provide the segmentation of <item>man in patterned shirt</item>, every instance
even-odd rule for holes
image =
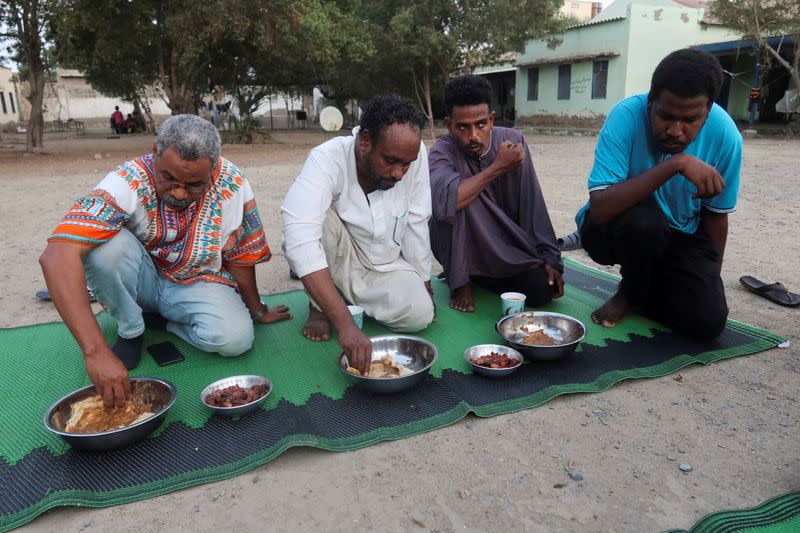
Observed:
[[[88,375],[107,405],[122,405],[131,391],[127,371],[139,365],[146,318],[166,318],[166,329],[204,351],[235,357],[250,349],[254,338],[253,322],[268,323],[291,318],[285,305],[269,308],[261,302],[256,284],[255,265],[269,260],[271,256],[250,184],[234,164],[220,156],[221,144],[219,134],[212,124],[194,115],[178,115],[164,122],[156,138],[152,153],[124,163],[106,176],[91,193],[77,200],[50,237],[40,262],[55,306],[83,352]],[[93,315],[85,288],[88,284],[118,322],[118,340],[112,349],[108,346]]]

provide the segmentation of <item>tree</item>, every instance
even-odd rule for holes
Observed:
[[[371,28],[369,33],[378,52],[366,62],[348,65],[331,80],[337,94],[345,93],[359,96],[392,90],[417,99],[433,125],[433,89],[442,86],[449,76],[457,72],[471,73],[477,65],[494,63],[510,52],[521,51],[529,39],[539,37],[564,26],[555,16],[563,0],[419,0],[412,3],[398,0],[382,0],[366,3],[358,10]]]
[[[43,105],[45,87],[49,74],[60,58],[60,51],[49,48],[49,38],[55,26],[61,2],[57,0],[1,0],[0,5],[0,23],[6,28],[0,34],[0,38],[10,39],[15,59],[21,66],[29,88],[26,98],[31,103],[31,110],[27,128],[26,151],[42,147],[44,126]]]
[[[195,113],[200,96],[208,92],[210,78],[223,85],[229,94],[240,95],[245,112],[260,100],[263,90],[237,90],[242,86],[276,89],[300,85],[304,80],[298,76],[313,74],[315,64],[349,59],[360,50],[345,22],[352,23],[346,10],[340,8],[347,1],[329,2],[322,0],[210,0],[201,5],[187,0],[70,0],[70,9],[65,24],[70,61],[84,72],[92,85],[105,92],[128,99],[140,98],[145,87],[158,86],[173,113]]]
[[[374,52],[369,42],[359,37],[363,31],[362,21],[355,16],[349,1],[332,2],[320,0],[295,1],[293,17],[272,17],[256,20],[246,28],[240,39],[225,43],[222,53],[214,55],[211,60],[217,82],[222,84],[234,98],[240,113],[239,124],[246,127],[255,123],[250,118],[267,96],[280,92],[297,94],[308,91],[315,85],[324,82],[325,73],[334,70],[337,65],[361,61]]]
[[[495,63],[507,52],[522,51],[527,41],[562,28],[562,22],[556,16],[559,9],[563,4],[563,0],[453,0],[454,14],[445,29],[447,33],[452,35],[459,51],[459,62],[463,73],[471,73],[476,65]]]
[[[152,51],[152,35],[143,32],[148,26],[148,10],[143,9],[144,5],[138,2],[123,3],[99,0],[91,3],[92,9],[86,4],[72,1],[67,4],[61,14],[61,21],[56,39],[59,48],[62,52],[62,62],[81,71],[90,85],[96,90],[106,95],[134,103],[134,109],[144,113],[146,118],[147,128],[154,133],[154,122],[150,108],[150,100],[153,93],[158,62]],[[132,33],[125,32],[125,28],[137,28],[139,39],[128,38]]]
[[[790,74],[796,87],[800,90],[800,72],[797,68],[800,64],[800,0],[713,0],[710,6],[710,11],[718,22],[742,33],[744,39],[751,39],[775,61],[785,68]],[[794,53],[788,60],[782,56],[781,51],[770,44],[768,37],[790,35],[794,42]]]

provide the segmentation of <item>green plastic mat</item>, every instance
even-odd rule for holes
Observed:
[[[717,512],[706,516],[689,530],[671,530],[667,533],[800,533],[800,492],[793,492],[769,500],[755,507],[742,510],[729,510]]]
[[[318,344],[302,338],[300,331],[307,315],[307,298],[301,290],[265,298],[270,304],[287,303],[296,317],[292,321],[257,327],[254,348],[239,358],[226,359],[201,352],[163,331],[147,331],[145,345],[171,339],[186,356],[185,362],[160,368],[146,354],[133,376],[161,376],[177,385],[178,399],[157,434],[127,449],[99,454],[77,452],[42,427],[42,415],[52,401],[88,383],[80,352],[66,328],[60,323],[0,330],[0,380],[0,428],[15,428],[0,439],[0,484],[8,497],[0,498],[0,530],[17,527],[48,509],[60,505],[108,506],[152,497],[200,483],[228,478],[267,462],[292,446],[312,446],[329,450],[352,450],[382,441],[404,438],[452,424],[470,413],[489,416],[535,407],[561,394],[599,392],[622,380],[666,375],[692,363],[708,364],[721,359],[755,353],[775,346],[785,339],[761,329],[731,320],[717,343],[705,346],[679,337],[653,321],[633,315],[611,330],[591,324],[590,313],[615,291],[616,277],[572,261],[567,261],[567,295],[545,308],[577,317],[589,327],[587,337],[574,355],[555,363],[528,363],[506,379],[494,380],[473,374],[463,357],[464,349],[476,344],[502,342],[493,328],[499,314],[499,296],[481,290],[475,291],[476,313],[466,314],[449,309],[447,285],[434,281],[438,321],[419,334],[438,345],[439,359],[425,382],[411,391],[389,396],[372,396],[353,388],[334,362],[340,350],[335,340]],[[210,382],[234,374],[261,374],[270,378],[275,388],[261,410],[235,421],[212,415],[199,401],[200,391]],[[97,318],[109,342],[115,339],[115,324],[108,314],[100,313]],[[370,336],[388,333],[383,327],[367,319],[364,330]]]

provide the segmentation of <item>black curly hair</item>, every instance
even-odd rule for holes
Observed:
[[[651,103],[659,97],[662,91],[667,90],[680,98],[691,98],[703,95],[707,95],[709,109],[718,96],[723,82],[723,73],[719,62],[715,56],[703,51],[689,48],[675,51],[666,56],[658,65],[653,74],[647,102]]]
[[[446,111],[448,116],[452,116],[453,107],[458,106],[468,106],[479,105],[484,103],[491,107],[492,95],[492,89],[488,80],[484,77],[476,75],[465,75],[450,79],[447,83],[444,90],[444,98]]]
[[[407,124],[415,126],[420,130],[424,128],[426,117],[411,100],[395,94],[375,96],[366,104],[359,123],[362,133],[368,133],[373,142],[377,143],[384,129],[392,124]]]

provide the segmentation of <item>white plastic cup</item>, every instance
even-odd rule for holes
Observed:
[[[363,325],[364,311],[363,307],[355,305],[348,305],[348,310],[349,310],[354,321],[360,329],[363,329]]]
[[[501,310],[503,316],[507,316],[522,312],[524,308],[526,297],[526,295],[518,292],[508,292],[501,294]]]

